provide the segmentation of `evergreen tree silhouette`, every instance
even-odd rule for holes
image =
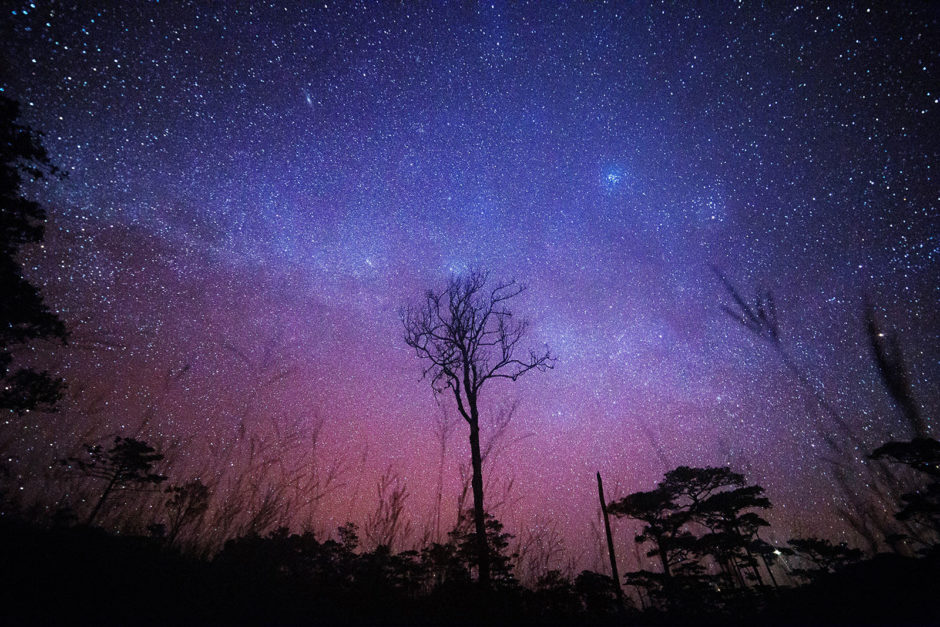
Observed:
[[[793,574],[812,580],[816,579],[820,574],[834,572],[851,563],[859,561],[863,555],[861,550],[849,547],[845,542],[834,544],[826,539],[812,537],[790,539],[788,543],[794,552],[812,565],[811,569],[796,568],[792,570]]]
[[[721,567],[724,580],[743,588],[748,585],[741,568],[748,567],[755,582],[762,583],[752,548],[758,545],[757,531],[769,523],[751,510],[770,508],[770,503],[760,486],[747,486],[744,476],[723,467],[696,468],[681,466],[668,472],[654,490],[634,493],[608,505],[610,513],[616,516],[630,518],[646,523],[636,538],[637,543],[651,545],[646,556],[659,558],[660,573],[643,570],[629,573],[624,577],[629,584],[641,587],[671,603],[677,603],[683,599],[701,602],[711,590],[719,587],[706,572],[704,560],[711,555]]]
[[[38,289],[25,278],[19,257],[24,246],[41,242],[45,233],[46,212],[40,204],[23,196],[22,188],[25,182],[59,174],[58,170],[51,162],[41,142],[41,133],[18,123],[19,107],[15,101],[0,95],[0,293],[4,296],[0,301],[0,408],[20,415],[32,410],[52,410],[61,396],[64,383],[47,372],[14,365],[14,353],[17,348],[38,339],[66,342],[67,334],[63,321],[48,309]]]
[[[490,569],[490,581],[494,586],[503,588],[515,586],[517,582],[513,573],[513,564],[518,555],[510,551],[510,542],[514,536],[503,531],[503,524],[491,514],[486,513],[487,548],[488,552],[487,559]],[[457,555],[469,570],[479,569],[482,562],[479,555],[475,532],[472,528],[473,510],[466,510],[461,515],[456,528],[449,535],[452,542],[457,548]]]

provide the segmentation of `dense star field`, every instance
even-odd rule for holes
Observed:
[[[7,421],[1,434],[27,499],[76,489],[56,482],[54,460],[121,433],[161,444],[177,478],[201,476],[223,494],[244,473],[295,500],[285,523],[325,532],[348,520],[364,523],[377,504],[376,485],[383,473],[407,487],[412,542],[452,527],[468,459],[467,428],[446,396],[435,400],[419,361],[405,343],[398,309],[454,274],[481,267],[529,285],[512,309],[531,321],[528,343],[558,356],[556,368],[484,389],[483,440],[516,404],[486,463],[487,505],[517,536],[553,529],[582,567],[602,568],[594,471],[603,473],[609,499],[652,487],[664,472],[678,465],[729,465],[763,487],[774,504],[768,539],[813,533],[856,542],[837,512],[845,499],[832,475],[823,436],[837,433],[812,392],[833,406],[869,451],[888,439],[912,437],[882,387],[865,335],[864,302],[872,303],[883,326],[898,332],[923,414],[933,420],[940,390],[938,195],[938,10],[928,2],[765,7],[728,1],[704,10],[646,3],[204,3],[198,2],[68,3],[16,2],[2,19],[2,93],[21,102],[24,121],[42,132],[52,160],[69,174],[30,189],[51,213],[45,244],[28,252],[29,273],[72,331],[68,348],[38,346],[37,357],[67,378],[69,389],[58,413]],[[774,292],[784,346],[809,385],[802,385],[775,351],[722,311],[731,301],[714,268],[751,298],[759,287]],[[629,522],[615,525],[628,562]]]

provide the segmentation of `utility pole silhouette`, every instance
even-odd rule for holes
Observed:
[[[602,480],[599,472],[597,472],[597,478],[599,495],[604,521],[608,549],[610,561],[612,576],[618,600],[622,601],[622,590],[620,583],[611,530],[606,503],[604,496]]]

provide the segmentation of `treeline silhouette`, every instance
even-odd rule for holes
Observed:
[[[819,538],[794,538],[779,547],[760,538],[760,531],[769,525],[759,513],[772,506],[759,485],[748,485],[743,476],[723,467],[680,467],[668,472],[654,489],[633,493],[608,504],[611,514],[641,521],[642,527],[635,540],[659,568],[629,572],[622,578],[628,593],[621,599],[609,575],[586,570],[574,577],[555,569],[547,571],[528,587],[516,580],[512,537],[492,515],[486,517],[491,585],[478,585],[479,557],[472,510],[465,511],[445,541],[397,552],[382,544],[364,551],[357,526],[348,522],[327,537],[280,528],[263,535],[252,533],[229,539],[215,555],[180,549],[175,542],[180,530],[204,510],[210,495],[198,481],[164,489],[164,507],[145,535],[121,535],[93,526],[61,511],[46,523],[8,513],[0,522],[0,555],[4,556],[0,590],[0,618],[4,624],[550,624],[796,623],[895,624],[936,622],[940,584],[940,499],[940,444],[929,438],[881,446],[874,454],[915,470],[924,480],[911,488],[897,517],[917,520],[932,537],[909,556],[890,551],[865,558],[863,551]],[[110,448],[88,447],[84,459],[63,460],[63,472],[82,472],[103,486],[92,513],[116,486],[149,488],[167,479],[154,470],[160,454],[143,442],[118,438]]]

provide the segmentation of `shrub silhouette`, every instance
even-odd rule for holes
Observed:
[[[926,483],[919,488],[901,495],[903,506],[896,514],[897,519],[913,523],[925,531],[935,544],[940,537],[940,442],[930,438],[917,438],[906,442],[890,441],[877,449],[870,455],[874,459],[883,459],[908,466],[926,479]],[[928,550],[931,545],[927,543]]]

